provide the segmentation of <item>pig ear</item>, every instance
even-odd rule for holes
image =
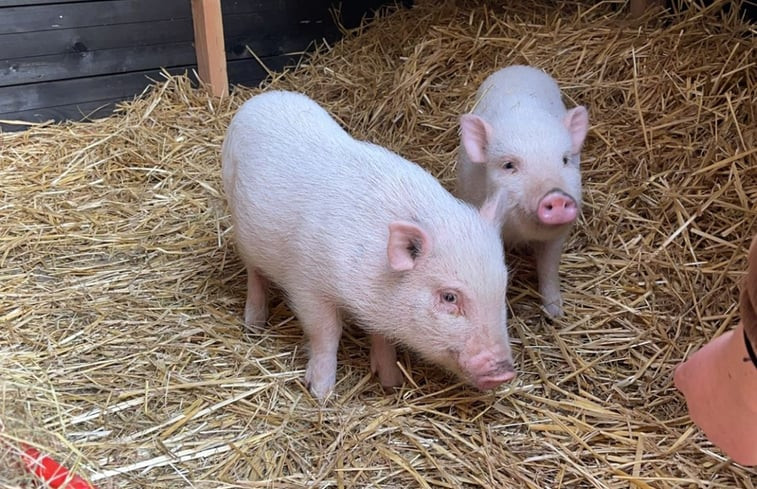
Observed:
[[[473,114],[463,114],[460,121],[461,127],[461,143],[472,163],[485,163],[487,159],[486,155],[492,132],[491,126],[483,119]]]
[[[493,224],[498,227],[501,227],[504,223],[505,208],[504,208],[506,196],[504,191],[500,189],[500,191],[487,198],[479,210],[480,215],[484,220]]]
[[[401,221],[396,221],[389,224],[389,236],[387,250],[387,254],[390,267],[396,271],[408,271],[415,267],[417,259],[428,254],[431,249],[431,241],[427,233],[417,225],[409,222]]]
[[[572,144],[572,153],[577,155],[580,151],[588,131],[589,125],[588,113],[586,108],[582,106],[577,106],[567,112],[563,120],[563,123],[570,133]]]

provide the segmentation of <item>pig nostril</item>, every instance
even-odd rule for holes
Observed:
[[[514,369],[512,362],[509,360],[504,360],[496,363],[495,370],[495,372],[504,373],[512,372]]]

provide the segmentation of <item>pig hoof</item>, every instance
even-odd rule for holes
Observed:
[[[259,333],[265,328],[266,324],[263,320],[263,322],[259,321],[252,321],[250,322],[245,322],[244,326],[246,331],[250,333]]]
[[[260,311],[247,307],[246,306],[245,311],[244,319],[245,327],[248,331],[253,332],[259,331],[264,328],[266,324],[267,312],[265,311]]]
[[[321,403],[325,402],[330,396],[333,390],[333,385],[324,385],[315,383],[311,381],[307,381],[306,377],[306,386],[313,397],[317,399]]]
[[[315,398],[320,402],[324,402],[329,397],[333,390],[335,383],[335,379],[321,373],[315,372],[313,368],[309,365],[305,374],[305,383],[308,389]]]
[[[380,382],[385,391],[402,385],[404,380],[402,372],[396,362],[396,353],[393,345],[389,343],[382,337],[378,335],[373,335],[372,339],[370,357],[371,371],[378,376]]]
[[[379,378],[380,383],[384,391],[388,393],[392,392],[394,388],[402,386],[404,382],[404,378],[401,370],[397,366],[396,364],[390,364],[392,365],[384,366],[376,372]]]
[[[548,316],[552,318],[557,318],[563,316],[563,310],[561,304],[552,302],[554,303],[544,304],[543,307]]]

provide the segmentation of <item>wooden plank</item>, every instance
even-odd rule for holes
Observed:
[[[0,87],[0,118],[6,113],[58,106],[61,102],[73,104],[95,100],[103,100],[141,93],[142,88],[151,82],[145,77],[161,80],[160,70],[151,70],[147,71],[136,72],[97,77],[54,81],[42,83],[4,87]],[[177,67],[165,70],[174,74],[184,73],[188,67]]]
[[[241,59],[229,61],[227,67],[229,78],[232,84],[236,84],[251,87],[256,87],[267,78],[268,74],[258,61],[253,59]],[[261,58],[266,67],[272,71],[280,71],[289,66],[295,66],[300,56],[296,55],[281,55]]]
[[[22,28],[33,25],[26,18],[15,24],[13,34],[0,35],[0,58],[7,56],[11,39],[20,49],[27,49],[23,55],[44,53],[38,46],[36,52],[24,46],[37,43],[51,33],[57,35],[46,44],[65,56],[40,55],[38,60],[30,61],[34,56],[24,56],[23,63],[16,63],[16,76],[10,73],[14,68],[10,63],[0,64],[0,84],[5,83],[4,70],[18,82],[28,64],[27,74],[47,69],[48,76],[83,76],[103,74],[92,78],[79,78],[22,85],[0,87],[0,119],[15,118],[76,118],[104,104],[131,98],[151,83],[145,75],[161,80],[160,72],[154,67],[180,63],[166,71],[177,74],[192,69],[195,59],[190,40],[186,39],[188,25],[191,21],[189,3],[184,0],[165,0],[159,3],[148,0],[86,0],[89,9],[97,10],[127,3],[141,6],[142,12],[127,12],[127,19],[161,17],[171,13],[165,6],[170,2],[181,9],[170,18],[123,24],[124,17],[82,11],[86,22],[98,21],[104,24],[78,26],[79,20],[65,19],[78,27],[66,30],[60,25],[43,27],[51,30],[29,34]],[[249,45],[268,68],[275,71],[296,63],[298,56],[284,56],[279,53],[302,51],[310,45],[312,40],[324,37],[335,39],[339,35],[327,9],[332,0],[221,0],[227,40],[227,76],[232,82],[252,86],[258,85],[267,75],[263,67],[246,52],[245,45]],[[8,20],[9,4],[0,2],[0,30],[16,21]],[[46,8],[59,8],[85,5],[80,1],[59,0]],[[126,73],[104,74],[112,70],[136,70]],[[175,33],[182,37],[174,42],[169,42]],[[27,7],[19,10],[38,9],[42,7]],[[150,35],[162,32],[166,35]]]
[[[224,17],[225,46],[228,59],[240,54],[244,44],[248,44],[258,56],[268,56],[301,50],[309,46],[313,40],[319,40],[324,37],[333,40],[339,38],[339,31],[335,24],[301,23],[295,19],[279,17],[267,18],[261,18],[254,14]]]
[[[78,121],[86,121],[108,116],[112,113],[115,105],[115,101],[107,99],[100,101],[85,102],[78,104],[69,104],[53,107],[48,107],[32,110],[0,115],[0,121],[15,121],[11,124],[0,122],[0,129],[5,132],[24,130],[29,127],[19,122],[26,121],[32,122],[59,121],[67,120]]]
[[[191,19],[191,5],[185,0],[88,0],[71,2],[51,2],[45,5],[15,6],[0,5],[0,34],[16,33],[95,26],[124,24],[165,20]],[[257,14],[267,18],[274,18],[283,16],[302,20],[310,17],[330,21],[329,0],[321,0],[309,2],[305,0],[274,1],[258,0],[235,0],[223,2],[223,16]]]
[[[190,40],[179,43],[164,44],[78,52],[0,61],[0,86],[7,86],[56,80],[144,70],[160,67],[169,67],[196,64],[195,51]],[[301,52],[308,48],[317,32],[305,32],[293,38],[283,35],[262,39],[245,37],[231,39],[226,56],[227,60],[249,58],[253,56],[247,51],[247,45],[259,58],[295,52]]]
[[[147,70],[143,71],[96,77],[54,81],[34,84],[0,87],[0,119],[9,119],[8,115],[64,105],[74,105],[94,101],[128,99],[139,93],[154,80],[164,80],[160,70]],[[256,60],[249,58],[228,62],[228,73],[231,82],[253,86],[266,78],[267,73]],[[272,70],[280,70],[285,66],[295,64],[298,56],[282,55],[262,58],[267,67]],[[191,73],[196,67],[188,65],[166,69],[165,71],[171,74]]]
[[[228,82],[224,42],[224,36],[220,0],[192,0],[192,9],[195,39],[196,56],[200,80],[209,86],[210,93],[219,97],[228,95]]]
[[[131,81],[135,83],[122,83],[123,93],[109,98],[36,108],[12,112],[0,113],[0,120],[42,122],[50,120],[58,121],[67,120],[84,120],[86,115],[90,118],[97,118],[106,116],[112,112],[117,102],[130,99],[143,91],[145,87],[152,83],[147,77],[157,80],[162,79],[159,72],[154,71],[143,74],[143,79],[136,78]],[[233,82],[247,86],[257,86],[266,79],[267,74],[256,61],[248,60],[231,61],[228,65],[229,77]],[[298,56],[275,56],[262,59],[270,69],[281,70],[286,66],[295,64]],[[0,122],[0,130],[5,131],[16,131],[29,127],[22,124],[4,124]],[[52,82],[53,85],[65,85],[56,89],[65,91],[71,89],[72,85],[67,82]],[[188,66],[169,70],[178,73],[189,71],[193,68]]]
[[[192,19],[186,19],[100,26],[33,32],[16,33],[0,35],[0,57],[7,60],[48,55],[138,46],[146,46],[174,42],[193,42]]]
[[[11,60],[56,54],[77,53],[98,50],[182,42],[193,42],[194,36],[191,18],[173,21],[162,21],[76,28],[0,35],[0,59]],[[338,38],[338,30],[334,24],[300,23],[295,19],[278,16],[266,17],[260,14],[241,14],[224,17],[225,46],[228,57],[235,53],[239,54],[239,43],[244,42],[251,45],[259,57],[278,54],[307,46],[310,40],[325,37],[331,40]]]
[[[100,1],[102,0],[2,0],[0,3],[0,7],[6,7],[29,6],[50,4],[67,3],[78,3]]]
[[[78,27],[105,25],[191,18],[191,12],[187,0],[110,0],[99,2],[73,3],[20,7],[0,8],[0,34],[40,31],[55,29],[68,29]]]
[[[328,16],[328,5],[330,5],[330,0],[221,0],[223,16],[256,13],[270,14],[279,13],[312,12],[314,7],[322,11]]]
[[[21,60],[0,61],[0,86],[16,85],[46,81],[120,73],[183,65],[195,64],[195,52],[190,42],[132,48],[121,48],[78,53],[67,53],[63,55],[39,56]]]
[[[312,47],[314,40],[319,41],[322,39],[315,39],[321,32],[315,32],[312,34],[306,32],[300,33],[295,37],[291,37],[283,35],[266,37],[264,40],[250,35],[230,38],[226,38],[227,52],[227,60],[252,57],[247,50],[247,46],[259,57],[266,57],[284,54],[301,53]]]

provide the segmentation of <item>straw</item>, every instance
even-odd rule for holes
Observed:
[[[537,2],[421,2],[411,9],[389,9],[333,46],[322,46],[297,66],[272,76],[262,88],[236,87],[228,98],[214,99],[181,76],[166,76],[134,101],[123,103],[113,116],[90,123],[41,124],[23,132],[1,134],[0,158],[0,487],[17,487],[33,480],[17,462],[19,442],[31,442],[100,487],[197,488],[409,488],[611,488],[754,487],[755,471],[729,462],[691,423],[682,398],[672,385],[672,370],[688,354],[738,322],[737,296],[750,237],[757,231],[757,108],[756,29],[720,0],[707,7],[684,2],[672,11],[655,10],[635,21],[624,2]],[[370,374],[366,336],[350,326],[341,343],[335,398],[321,407],[301,382],[307,358],[301,329],[280,294],[272,298],[269,328],[253,335],[242,330],[246,275],[231,240],[229,216],[220,185],[219,150],[228,121],[243,101],[263,89],[301,90],[322,104],[355,136],[382,144],[428,169],[450,189],[454,180],[459,115],[471,109],[477,86],[493,69],[526,62],[549,71],[560,82],[567,105],[585,104],[592,124],[583,153],[584,207],[562,257],[561,272],[566,315],[548,322],[540,310],[532,259],[527,252],[508,250],[510,329],[519,375],[512,384],[482,394],[404,350],[399,358],[411,382],[387,396]]]

